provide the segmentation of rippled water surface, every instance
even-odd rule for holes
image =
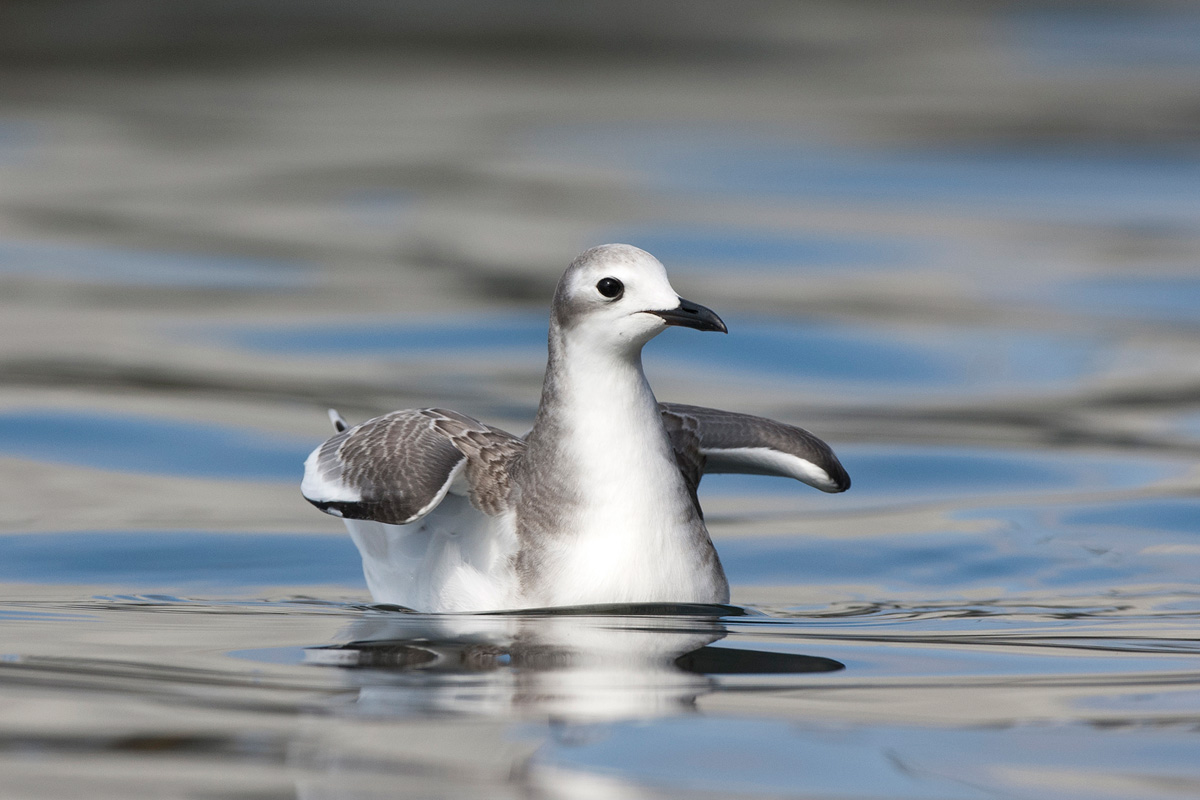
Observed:
[[[1188,798],[1200,795],[1200,156],[1198,14],[1188,5],[940,4],[765,4],[689,20],[610,7],[578,18],[525,2],[365,11],[261,2],[204,15],[181,3],[150,33],[115,32],[80,5],[29,7],[0,31],[0,694],[0,798]],[[314,511],[297,494],[304,456],[328,434],[327,407],[357,421],[394,408],[443,405],[521,433],[532,422],[544,363],[545,312],[560,270],[582,248],[614,239],[648,248],[665,262],[680,293],[722,313],[728,337],[672,330],[647,346],[645,365],[659,398],[762,414],[810,428],[835,446],[855,485],[832,497],[780,479],[713,475],[700,488],[707,519],[733,588],[732,606],[621,606],[438,617],[370,604],[356,551],[337,520]]]

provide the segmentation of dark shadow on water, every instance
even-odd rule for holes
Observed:
[[[674,661],[680,669],[693,673],[712,675],[753,675],[833,672],[845,670],[845,664],[830,658],[767,651],[736,649],[707,646],[681,656]]]
[[[547,607],[506,611],[489,612],[490,614],[528,616],[615,616],[620,617],[643,616],[666,617],[716,617],[747,616],[757,613],[740,607],[724,604],[680,603],[614,603],[610,604],[594,604],[560,607]]]

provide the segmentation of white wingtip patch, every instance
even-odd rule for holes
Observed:
[[[753,474],[789,476],[823,491],[837,491],[838,487],[826,471],[815,464],[802,458],[765,447],[748,447],[744,448],[715,449],[703,449],[703,453],[717,471],[739,472],[745,474]]]
[[[308,500],[318,502],[361,502],[361,495],[356,490],[341,483],[334,483],[324,478],[318,466],[319,455],[321,448],[317,447],[308,457],[305,462],[305,470],[301,485],[301,493]]]

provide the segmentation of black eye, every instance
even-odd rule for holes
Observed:
[[[617,298],[622,294],[624,287],[621,281],[617,279],[607,277],[602,279],[597,283],[596,287],[600,294],[607,298],[613,299]]]

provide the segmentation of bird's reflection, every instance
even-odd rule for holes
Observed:
[[[358,689],[356,711],[370,715],[459,714],[478,716],[538,716],[583,721],[654,717],[688,711],[699,697],[714,690],[717,675],[829,672],[845,668],[843,664],[826,658],[713,645],[728,634],[723,618],[746,613],[730,606],[648,604],[632,606],[595,606],[508,614],[430,615],[371,609],[345,631],[348,643],[307,650],[306,662],[345,668],[347,680]]]

